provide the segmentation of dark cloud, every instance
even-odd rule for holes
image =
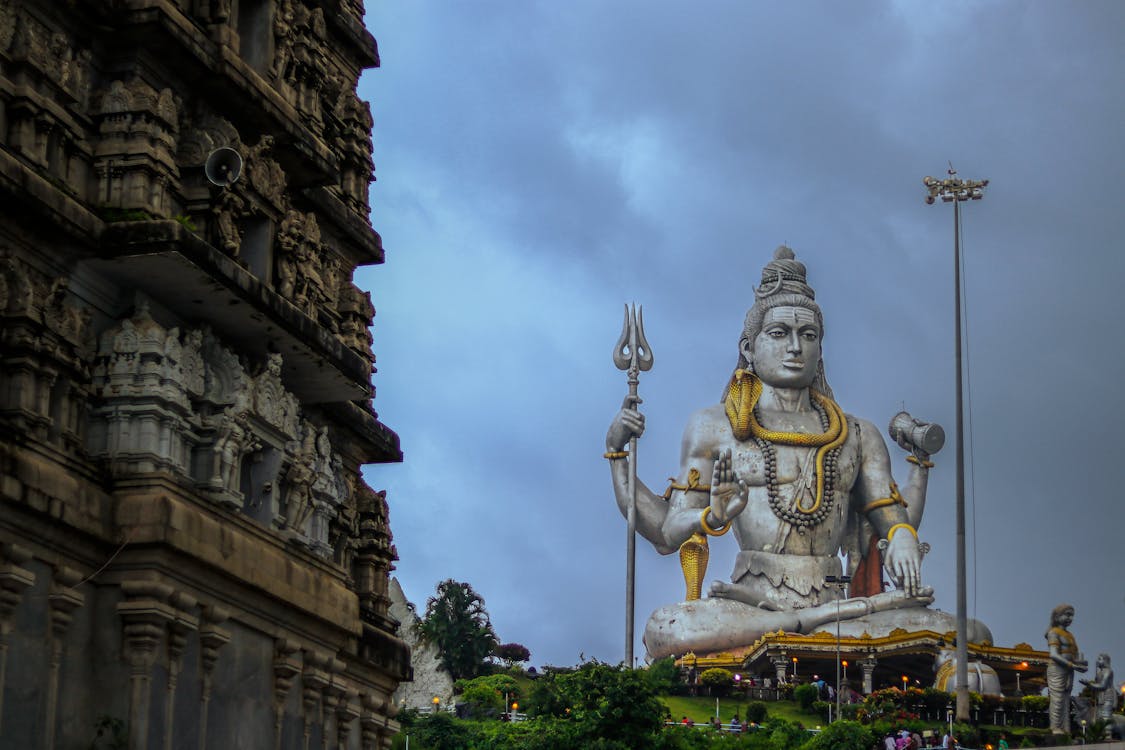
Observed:
[[[1121,533],[1125,520],[1115,468],[1125,405],[1116,385],[1125,377],[1121,339],[1125,221],[1118,192],[1125,179],[1122,7],[1119,3],[802,3],[783,6],[716,1],[690,7],[668,3],[371,3],[367,22],[380,43],[383,67],[364,76],[360,91],[373,102],[378,183],[372,188],[373,222],[386,241],[387,265],[357,275],[376,300],[377,410],[402,437],[404,465],[368,468],[373,485],[388,488],[404,590],[421,605],[443,577],[466,579],[485,597],[501,638],[528,644],[536,663],[574,663],[580,652],[613,661],[623,654],[624,524],[615,508],[602,453],[605,428],[626,389],[610,358],[625,301],[641,302],[657,365],[641,379],[649,432],[641,442],[640,475],[658,489],[677,468],[680,431],[691,410],[715,401],[730,370],[751,287],[776,244],[788,242],[806,264],[827,319],[826,358],[829,378],[844,409],[883,425],[901,407],[953,429],[952,210],[923,204],[922,176],[942,176],[950,159],[965,177],[992,179],[986,199],[963,207],[970,406],[971,613],[988,622],[1001,646],[1024,641],[1041,648],[1049,610],[1062,600],[1077,604],[1075,631],[1083,650],[1124,659]],[[954,610],[953,451],[938,455],[922,535],[935,546],[924,571],[943,609]],[[683,594],[678,562],[639,544],[637,618]],[[711,574],[728,576],[733,553],[719,543],[713,551]]]

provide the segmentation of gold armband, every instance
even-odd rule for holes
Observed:
[[[694,467],[689,469],[686,485],[676,485],[674,476],[668,479],[670,484],[663,495],[664,500],[669,500],[673,491],[677,490],[685,492],[692,491],[710,492],[710,485],[704,485],[699,483],[700,477],[700,472]]]
[[[887,539],[889,543],[892,540],[895,532],[901,528],[908,530],[913,535],[917,542],[918,536],[916,531],[910,524],[904,523],[900,523],[892,526],[887,533]]]
[[[866,505],[861,512],[865,514],[876,509],[892,505],[901,505],[907,508],[907,504],[899,491],[896,483],[892,481],[890,484],[890,490],[889,497],[878,499]]]
[[[911,454],[906,457],[907,461],[923,468],[929,469],[934,467],[934,462],[926,459],[919,459],[916,455]]]
[[[726,533],[730,528],[733,522],[733,518],[719,529],[714,529],[708,524],[707,517],[711,507],[703,508],[700,518],[701,527],[704,532],[711,536],[720,536]]]
[[[629,452],[624,450],[620,451],[609,451],[604,454],[604,458],[611,460],[618,460],[626,458],[629,456]]]

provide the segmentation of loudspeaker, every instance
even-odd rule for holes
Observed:
[[[243,161],[238,151],[229,147],[220,147],[212,152],[207,158],[204,167],[205,175],[210,182],[220,187],[227,188],[237,181],[242,171]]]

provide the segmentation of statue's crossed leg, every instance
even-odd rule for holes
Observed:
[[[687,651],[708,652],[749,645],[766,633],[779,631],[808,634],[838,617],[843,621],[857,620],[876,612],[925,606],[933,601],[933,588],[923,587],[917,596],[909,596],[902,589],[869,596],[834,601],[802,609],[776,610],[765,609],[734,599],[716,597],[670,605],[657,609],[647,622],[644,640],[650,659],[681,655]]]

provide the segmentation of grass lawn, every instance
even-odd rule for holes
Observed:
[[[716,699],[712,697],[660,696],[660,700],[668,707],[674,721],[679,721],[687,714],[696,724],[708,722],[715,714]],[[782,718],[793,721],[797,721],[810,728],[820,725],[824,722],[814,713],[803,712],[795,702],[782,700],[767,702],[768,716]],[[737,712],[740,719],[745,719],[745,706],[749,701],[731,697],[719,699],[719,715],[722,722],[727,724]]]

